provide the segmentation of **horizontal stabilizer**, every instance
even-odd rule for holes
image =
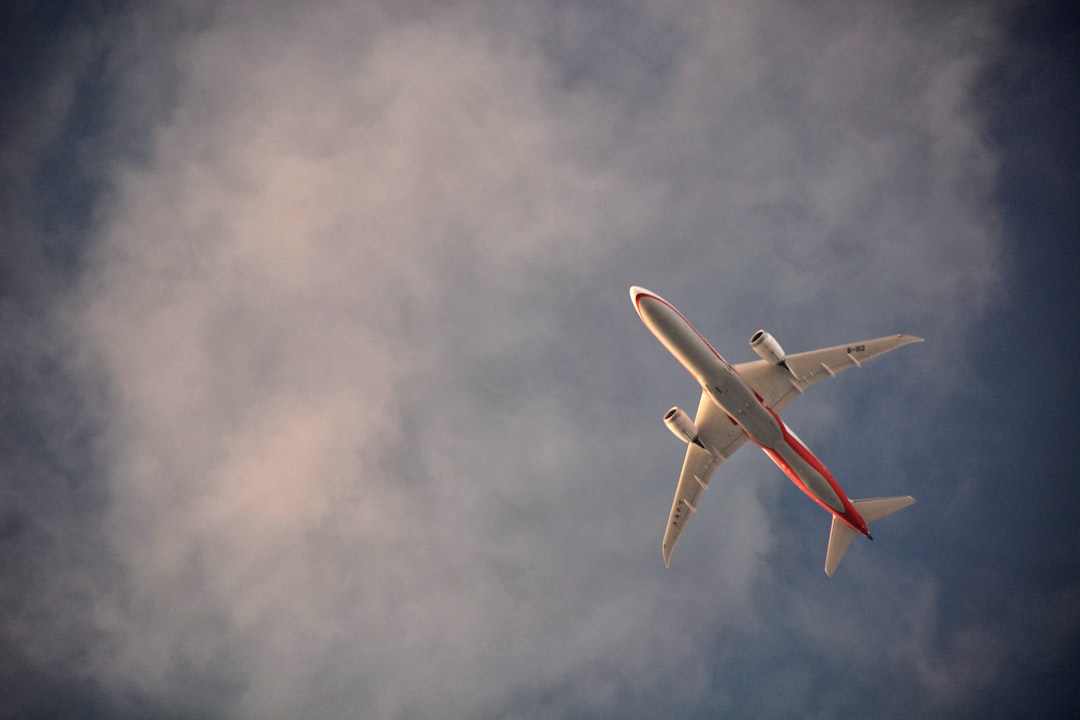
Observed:
[[[857,532],[838,517],[833,515],[828,545],[825,572],[831,578],[848,549]]]
[[[843,558],[856,534],[855,530],[837,516],[833,516],[831,526],[825,566],[825,573],[831,578]],[[858,500],[851,500],[852,504],[867,524],[878,520],[915,503],[915,499],[910,496],[889,497]]]
[[[915,503],[915,499],[910,496],[897,496],[891,497],[853,500],[852,503],[865,522],[869,524]]]

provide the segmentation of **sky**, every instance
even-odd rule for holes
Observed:
[[[0,718],[237,718],[1072,717],[1080,703],[1080,506],[1074,471],[1080,198],[1078,12],[1048,3],[751,2],[96,3],[9,2],[0,13]],[[731,363],[754,359],[747,339],[765,327],[789,353],[904,331],[927,339],[815,386],[782,414],[854,498],[911,493],[919,503],[874,525],[875,543],[856,542],[832,580],[822,572],[830,520],[751,445],[720,467],[666,570],[660,545],[684,450],[661,423],[672,404],[694,412],[700,390],[636,317],[627,290],[636,283],[671,300]]]

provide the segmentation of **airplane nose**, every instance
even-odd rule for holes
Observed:
[[[644,322],[645,316],[641,303],[643,297],[647,299],[656,298],[653,293],[645,288],[636,285],[630,287],[630,297],[636,311]]]

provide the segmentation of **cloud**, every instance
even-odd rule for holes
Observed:
[[[982,141],[969,92],[990,47],[989,20],[968,7],[930,18],[884,6],[861,12],[814,11],[789,4],[688,5],[674,10],[480,4],[402,11],[328,4],[312,9],[237,4],[169,23],[123,17],[145,31],[117,40],[117,84],[94,233],[76,289],[62,299],[55,323],[78,353],[68,366],[95,422],[90,480],[106,499],[85,534],[102,556],[80,571],[60,559],[37,591],[81,602],[77,672],[134,715],[145,707],[228,716],[561,716],[646,708],[745,707],[763,686],[723,644],[748,627],[765,627],[762,599],[781,589],[774,551],[785,530],[772,524],[779,484],[758,457],[733,459],[669,573],[660,563],[659,536],[679,455],[656,422],[672,394],[694,390],[636,323],[625,288],[640,281],[671,297],[725,345],[749,336],[747,306],[780,326],[789,349],[888,331],[901,322],[960,337],[995,290],[999,237],[990,200],[995,158]],[[926,652],[918,647],[896,661],[910,667]],[[167,47],[168,66],[150,49]]]

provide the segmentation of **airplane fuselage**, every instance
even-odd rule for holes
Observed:
[[[732,367],[675,308],[658,296],[635,287],[632,291],[638,313],[645,325],[698,382],[707,396],[757,445],[768,455],[803,492],[829,512],[842,520],[859,533],[869,536],[867,525],[837,482],[821,462],[763,401]]]

